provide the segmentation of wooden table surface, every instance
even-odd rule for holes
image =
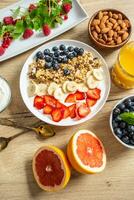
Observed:
[[[130,200],[134,199],[134,152],[125,148],[115,140],[111,132],[109,126],[109,116],[113,106],[118,102],[118,100],[130,94],[134,94],[134,90],[126,91],[118,88],[112,84],[112,85],[109,97],[103,109],[91,120],[79,126],[61,128],[55,127],[57,134],[56,136],[47,140],[40,140],[31,132],[27,132],[10,143],[7,149],[0,153],[0,199],[3,200],[61,200],[79,200],[77,199],[86,200]],[[107,166],[103,173],[95,175],[82,175],[73,171],[71,180],[65,189],[57,193],[48,193],[44,192],[37,186],[32,174],[31,163],[32,157],[35,151],[41,146],[45,144],[52,144],[64,149],[66,148],[66,144],[73,133],[80,128],[89,129],[98,135],[103,142],[107,153]],[[19,88],[19,78],[22,67],[27,57],[32,53],[34,49],[29,51],[9,60],[0,63],[0,75],[6,78],[11,86],[12,94],[12,101],[9,107],[5,111],[0,114],[0,117],[4,117],[12,119],[23,124],[32,124],[38,121],[28,110],[24,104],[20,95]],[[127,14],[131,20],[134,26],[134,0],[80,0],[90,16],[99,9],[112,7],[121,10]],[[87,32],[87,28],[88,20],[73,29],[56,38],[57,39],[74,39],[79,40],[93,46],[89,40]],[[95,47],[104,57],[108,64],[109,68],[111,68],[116,59],[119,50],[114,51],[100,50]],[[21,132],[22,130],[4,126],[0,126],[0,136],[9,136]],[[0,2],[0,9],[17,1],[15,0],[4,0]],[[134,39],[134,34],[133,34],[131,39]]]

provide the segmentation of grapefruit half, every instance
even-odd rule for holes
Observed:
[[[79,131],[73,135],[68,144],[67,148],[67,152],[68,158],[71,164],[75,170],[79,172],[84,174],[97,173],[103,171],[106,165],[106,155],[103,144],[102,143],[96,135],[88,130],[81,130]]]
[[[65,187],[67,184],[70,178],[71,172],[69,164],[65,155],[63,151],[58,148],[54,146],[45,146],[41,148],[35,153],[35,154],[33,158],[33,171],[35,179],[37,183],[40,187],[41,188],[46,191],[57,191]]]

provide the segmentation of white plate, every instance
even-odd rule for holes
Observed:
[[[20,89],[23,100],[28,109],[38,118],[47,123],[59,126],[70,126],[79,124],[84,122],[94,117],[99,111],[102,108],[106,101],[109,94],[110,86],[110,77],[108,67],[105,61],[102,57],[96,50],[84,43],[78,41],[72,40],[57,40],[48,43],[42,46],[32,53],[26,61],[22,69],[20,77]],[[82,48],[86,51],[92,52],[95,58],[96,57],[97,57],[101,59],[103,63],[104,79],[100,84],[99,88],[101,89],[101,96],[100,100],[98,100],[97,104],[91,109],[91,113],[86,117],[82,119],[78,120],[76,120],[68,118],[61,121],[57,123],[51,120],[51,117],[47,116],[49,115],[44,115],[39,111],[35,108],[33,106],[33,99],[29,98],[27,93],[28,79],[28,72],[29,64],[31,64],[32,63],[36,53],[39,51],[43,51],[45,48],[49,48],[50,49],[54,46],[60,46],[58,45],[63,44],[67,46],[72,45],[72,46],[76,46]]]
[[[26,40],[23,40],[19,39],[14,41],[9,48],[8,48],[3,56],[0,56],[0,61],[3,61],[10,58],[20,54],[45,42],[61,34],[74,27],[80,23],[88,18],[88,16],[87,14],[80,4],[79,1],[75,0],[73,0],[73,7],[69,14],[69,16],[68,20],[64,21],[62,25],[60,25],[52,30],[52,33],[48,36],[44,36],[43,33],[39,32],[37,32],[30,38]],[[36,0],[22,0],[17,3],[13,4],[10,6],[3,9],[0,9],[0,19],[2,20],[4,16],[9,16],[11,15],[11,11],[9,10],[17,8],[19,6],[26,8],[28,7],[30,3],[34,3],[38,1]]]

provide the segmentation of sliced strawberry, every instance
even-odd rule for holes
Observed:
[[[57,108],[53,109],[53,110],[51,114],[53,121],[58,122],[63,119],[63,114],[62,109],[58,108]]]
[[[45,95],[44,97],[43,95],[43,98],[46,104],[52,106],[52,107],[56,107],[57,101],[54,97],[49,95]]]
[[[70,94],[66,97],[65,102],[68,103],[75,103],[76,101],[76,96],[74,94]]]
[[[53,107],[49,105],[45,105],[43,109],[43,113],[46,114],[51,114],[53,110]]]
[[[78,107],[77,112],[80,118],[83,118],[87,116],[90,112],[90,108],[84,103],[82,104]]]
[[[70,112],[70,116],[72,119],[76,117],[76,104],[74,104],[68,107]]]
[[[87,106],[90,107],[94,106],[96,104],[97,100],[93,99],[91,99],[87,98],[86,101]]]
[[[70,115],[70,111],[68,107],[65,106],[61,108],[63,113],[63,118],[65,119],[69,117]]]
[[[76,96],[76,100],[84,100],[85,98],[85,93],[83,92],[77,91],[73,94]]]
[[[33,4],[30,4],[29,8],[28,9],[29,12],[31,12],[37,8],[37,6]]]
[[[60,108],[64,107],[64,104],[60,103],[57,99],[56,108]]]
[[[97,88],[95,89],[89,89],[87,92],[87,97],[93,99],[98,100],[100,97],[101,90]]]
[[[39,96],[36,96],[34,99],[34,107],[35,107],[40,110],[41,109],[43,108],[45,103],[43,98]]]

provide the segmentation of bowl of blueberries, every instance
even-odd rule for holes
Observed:
[[[120,143],[126,147],[131,148],[129,149],[134,149],[134,95],[133,95],[126,97],[117,103],[113,109],[110,116],[110,125],[112,132],[115,137]]]

